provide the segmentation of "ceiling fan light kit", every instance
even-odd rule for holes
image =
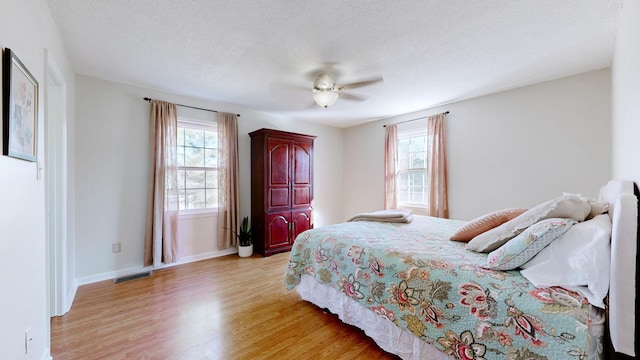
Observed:
[[[313,97],[316,103],[320,106],[326,108],[333,105],[340,96],[340,94],[343,90],[357,88],[370,85],[382,81],[382,77],[379,77],[364,81],[348,84],[338,86],[332,76],[327,73],[320,73],[316,78],[313,84]],[[365,100],[352,95],[346,94],[345,99],[362,101]]]
[[[313,97],[316,103],[320,106],[327,108],[335,103],[339,96],[338,91],[332,90],[319,90],[315,91]]]

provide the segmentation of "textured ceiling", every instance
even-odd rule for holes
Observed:
[[[422,110],[439,105],[610,66],[620,2],[615,0],[471,0],[269,1],[247,0],[48,0],[54,19],[58,24],[75,70],[79,74],[228,103],[339,127],[346,127],[386,117]],[[371,86],[348,90],[348,94],[367,99],[359,102],[341,98],[328,110],[313,104],[312,96],[313,72],[327,66],[337,74],[337,83],[349,83],[382,76],[384,81]]]

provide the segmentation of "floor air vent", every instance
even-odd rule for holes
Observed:
[[[115,283],[119,283],[122,282],[150,276],[151,275],[151,271],[146,271],[148,272],[145,272],[129,275],[113,279]]]

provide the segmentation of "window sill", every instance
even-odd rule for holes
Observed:
[[[184,212],[180,212],[179,217],[181,219],[203,218],[207,218],[216,217],[218,213],[217,209],[208,209],[206,210],[192,210]]]
[[[423,205],[412,205],[402,204],[404,205],[399,205],[398,208],[411,210],[413,214],[420,215],[427,215],[427,207]]]

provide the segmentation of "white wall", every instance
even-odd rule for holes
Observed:
[[[613,144],[613,177],[619,179],[634,180],[636,184],[640,184],[640,43],[640,2],[632,0],[625,0],[619,16],[619,22],[612,71]]]
[[[596,197],[599,189],[611,176],[611,153],[610,72],[606,69],[446,105],[425,111],[392,118],[347,129],[344,134],[344,216],[349,217],[359,212],[376,210],[383,208],[383,172],[384,124],[407,120],[450,110],[446,120],[450,217],[467,220],[488,212],[507,207],[530,207],[559,195],[564,191],[577,192]]]
[[[239,114],[240,216],[250,216],[250,139],[247,133],[263,127],[308,134],[317,136],[314,151],[314,189],[315,225],[320,226],[341,221],[342,165],[342,131],[336,128],[282,118],[229,104],[192,98],[78,75],[76,81],[77,90],[76,109],[77,122],[76,135],[76,275],[80,284],[109,278],[133,272],[142,268],[146,208],[148,169],[148,142],[149,104],[142,99],[145,97]],[[185,245],[183,255],[188,261],[225,253],[216,248],[215,229],[210,223],[217,219],[196,217],[183,221],[182,236],[193,236]],[[111,253],[111,247],[113,242],[121,242],[121,253]]]
[[[45,359],[49,357],[50,337],[48,299],[48,257],[45,233],[45,174],[38,178],[37,167],[44,168],[44,95],[45,49],[58,66],[67,84],[68,104],[72,104],[74,94],[73,73],[56,26],[51,18],[46,0],[7,0],[2,3],[0,14],[0,46],[12,49],[37,80],[39,84],[38,128],[38,164],[0,155],[0,245],[2,249],[3,259],[0,263],[0,308],[3,312],[0,328],[0,359]],[[32,339],[29,354],[25,355],[24,335],[27,328],[31,329]],[[73,122],[73,110],[67,112],[69,124]]]
[[[640,35],[640,2],[625,0],[622,8],[612,71],[613,130],[609,126],[609,76],[606,70],[462,102],[341,131],[337,129],[280,118],[227,104],[180,96],[79,76],[79,91],[75,91],[73,71],[45,0],[4,0],[0,12],[0,46],[14,50],[40,83],[44,83],[45,48],[62,72],[67,84],[69,135],[81,142],[68,156],[81,158],[80,164],[69,163],[70,180],[82,194],[70,195],[69,208],[75,207],[79,218],[68,232],[80,231],[75,250],[79,261],[75,275],[89,278],[141,265],[144,207],[146,196],[146,152],[148,104],[140,99],[144,96],[241,113],[240,124],[241,207],[243,216],[249,213],[249,132],[262,127],[267,127],[316,135],[315,200],[317,226],[339,222],[357,212],[382,208],[382,162],[383,124],[449,110],[450,155],[451,217],[466,218],[503,206],[531,205],[563,191],[579,191],[593,196],[597,186],[610,177],[640,180],[640,142],[636,141],[640,130],[640,45],[637,40]],[[0,265],[0,306],[4,311],[0,332],[0,359],[43,359],[49,356],[49,321],[47,311],[47,259],[45,239],[44,179],[36,177],[36,164],[0,156],[0,245],[6,255]],[[43,104],[39,106],[39,156],[43,160]],[[33,339],[29,355],[24,355],[24,330],[31,328]],[[122,254],[111,255],[111,243],[125,238]],[[74,130],[74,100],[81,115],[81,129]],[[210,247],[192,248],[193,253],[206,253]],[[545,171],[552,175],[535,175]]]

